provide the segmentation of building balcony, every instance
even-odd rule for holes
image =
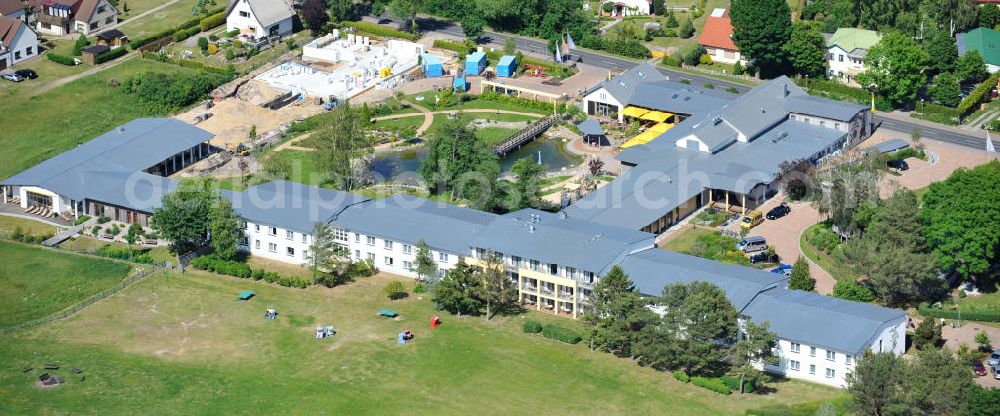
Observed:
[[[554,296],[555,293],[554,290],[543,288],[542,287],[539,291],[540,294],[548,296]]]
[[[71,20],[71,17],[61,17],[44,14],[37,14],[36,17],[38,22],[44,23],[55,26],[63,26]]]
[[[536,292],[537,290],[537,286],[524,284],[521,288],[523,290],[521,291],[532,292]]]
[[[562,300],[571,301],[573,300],[573,295],[572,293],[564,292],[559,292],[557,295],[558,299]]]

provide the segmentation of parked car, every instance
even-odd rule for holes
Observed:
[[[766,217],[767,220],[775,220],[784,216],[790,213],[791,209],[786,203],[782,202],[780,205],[774,208],[767,212]]]
[[[752,211],[747,212],[741,220],[741,228],[749,230],[751,228],[763,222],[763,216],[761,212],[754,210],[750,210]]]
[[[38,74],[33,70],[29,69],[23,69],[15,71],[15,74],[25,79],[34,79],[38,78]]]
[[[1,78],[14,82],[20,82],[24,80],[24,78],[14,73],[3,73],[5,74],[0,74],[0,78]]]
[[[900,171],[904,171],[909,169],[908,163],[902,159],[892,159],[887,162],[887,166],[890,168],[896,169]]]
[[[764,237],[758,236],[748,236],[739,241],[736,245],[736,249],[745,253],[749,253],[766,250],[768,246]]]
[[[1000,365],[1000,349],[996,349],[998,350],[993,350],[986,363],[990,366],[995,366]]]
[[[789,276],[791,275],[792,265],[782,264],[778,265],[780,266],[774,268],[774,269],[769,270],[773,273],[780,274],[786,275],[784,276]]]
[[[1000,366],[993,366],[991,368],[993,375],[994,378],[1000,380]]]
[[[751,256],[750,256],[749,260],[751,264],[762,263],[767,263],[772,261],[771,256],[765,250],[764,252],[760,252]]]
[[[975,376],[985,376],[987,373],[986,369],[982,361],[973,359],[971,363],[972,370]]]

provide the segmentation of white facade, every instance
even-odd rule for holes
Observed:
[[[779,361],[776,366],[767,366],[765,370],[772,373],[782,375],[789,378],[799,379],[841,388],[846,387],[846,375],[854,370],[857,361],[860,357],[850,353],[835,350],[782,338],[779,333],[779,342],[776,350]],[[900,357],[905,351],[905,319],[887,326],[873,340],[869,347],[872,352],[891,352]]]
[[[20,206],[25,209],[35,205],[30,202],[29,194],[35,194],[51,198],[51,205],[39,205],[54,210],[57,214],[74,210],[71,200],[51,191],[42,188],[31,186],[23,186],[21,187],[15,187],[14,192],[20,199]]]
[[[25,60],[33,58],[38,56],[38,47],[37,34],[25,24],[20,24],[18,32],[9,46],[5,47],[0,44],[0,61],[4,61],[7,67],[13,66]],[[4,68],[4,65],[0,65],[0,69]]]
[[[622,16],[645,15],[650,15],[652,12],[652,4],[650,0],[609,0],[604,2],[607,3],[612,4],[613,8],[611,12],[611,16],[618,17]],[[603,2],[601,8],[602,12],[603,10]]]
[[[299,265],[305,263],[308,255],[308,247],[312,240],[310,235],[265,224],[256,223],[247,221],[245,228],[245,239],[240,248],[254,256],[287,263]]]
[[[838,46],[835,45],[828,48],[827,54],[828,72],[828,77],[850,85],[857,85],[854,79],[857,74],[865,70],[864,59],[861,57],[852,55]]]
[[[266,27],[262,24],[246,0],[238,0],[237,4],[235,4],[226,19],[227,31],[239,30],[241,35],[246,35],[255,38],[265,38],[269,36],[285,36],[292,33],[293,29],[293,17],[292,15]],[[284,1],[282,0],[272,0],[275,1]]]
[[[738,62],[745,67],[747,64],[746,58],[741,55],[740,51],[714,47],[706,47],[706,53],[712,58],[713,62],[716,62],[730,64],[734,64]]]
[[[606,117],[612,114],[617,114],[617,118],[621,123],[624,119],[621,113],[625,106],[616,99],[612,94],[608,93],[606,89],[602,87],[585,96],[582,105],[582,109],[586,114]]]
[[[74,31],[85,34],[90,35],[98,33],[110,26],[116,25],[119,22],[117,17],[118,13],[117,9],[106,0],[101,0],[95,6],[93,14],[86,20],[78,19],[74,24]]]

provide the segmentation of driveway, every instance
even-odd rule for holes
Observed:
[[[822,218],[817,209],[808,202],[790,203],[791,211],[788,215],[777,220],[767,220],[751,230],[750,234],[765,237],[769,245],[773,246],[784,264],[793,264],[802,253],[799,242],[801,233],[807,228],[819,222]],[[809,260],[811,275],[816,283],[816,292],[823,294],[831,294],[836,281],[829,273]],[[784,198],[783,193],[768,201],[758,209],[764,213],[781,203]]]
[[[928,155],[927,161],[909,157],[906,161],[910,168],[906,171],[900,172],[899,176],[887,175],[881,184],[880,193],[882,198],[890,197],[897,186],[910,189],[918,189],[926,187],[934,182],[945,180],[953,171],[959,168],[971,168],[996,158],[996,154],[986,155],[985,151],[925,138],[921,141]],[[863,143],[861,147],[868,147],[892,139],[903,139],[910,142],[910,133],[899,132],[882,128],[878,130],[872,137]]]

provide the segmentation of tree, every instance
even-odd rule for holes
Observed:
[[[856,81],[864,87],[877,89],[877,93],[885,97],[892,105],[897,106],[915,99],[917,92],[926,85],[927,78],[924,73],[927,63],[930,58],[926,50],[914,43],[910,37],[896,32],[891,32],[882,36],[881,41],[870,49],[865,59],[866,69],[857,75]]]
[[[684,19],[680,24],[678,31],[678,36],[683,39],[687,39],[692,37],[695,31],[694,27],[690,19]]]
[[[665,0],[652,0],[652,8],[653,14],[659,16],[663,16],[666,10]]]
[[[470,207],[481,210],[490,211],[496,208],[500,199],[500,192],[497,186],[497,180],[500,171],[498,159],[492,149],[477,138],[474,130],[467,127],[460,118],[446,122],[428,144],[428,155],[422,162],[418,170],[432,194],[450,193],[453,199],[462,198],[469,201]]]
[[[1000,182],[1000,162],[994,161],[971,169],[957,169],[944,181],[932,183],[922,200],[923,206],[919,215],[928,247],[935,252],[941,268],[947,271],[954,270],[966,279],[985,272],[995,261],[1000,245],[1000,223],[995,219],[1000,218],[1000,188],[995,185]]]
[[[199,48],[203,51],[207,51],[209,44],[209,40],[205,37],[199,37],[197,40],[197,44]]]
[[[432,256],[429,248],[426,242],[422,238],[417,244],[417,253],[414,264],[416,265],[416,272],[418,275],[418,279],[425,282],[432,282],[437,280],[437,274],[438,270],[437,265]]]
[[[834,28],[849,27],[856,27],[859,19],[859,0],[832,0],[832,7],[831,16],[827,20]]]
[[[890,352],[873,353],[869,350],[857,361],[855,369],[847,374],[845,381],[847,390],[850,394],[852,407],[856,414],[863,415],[874,415],[878,416],[894,414],[903,414],[906,409],[904,402],[901,384],[907,365],[901,358]]]
[[[406,296],[407,294],[401,282],[397,280],[393,280],[386,285],[383,290],[387,297],[391,300],[395,300],[400,299]]]
[[[946,31],[937,31],[939,32],[924,45],[929,56],[934,58],[928,60],[929,72],[936,74],[954,71],[956,63],[959,59],[957,46],[955,40],[950,37]]]
[[[353,0],[327,0],[331,17],[332,15],[333,20],[339,22],[351,20],[355,17],[355,8]]]
[[[329,20],[327,4],[324,0],[305,0],[303,4],[303,17],[313,36],[320,36],[323,28]]]
[[[994,388],[984,388],[975,384],[969,391],[969,416],[992,416],[1000,414],[1000,389]]]
[[[734,63],[733,68],[733,75],[742,75],[744,74],[744,70],[742,64],[738,61]]]
[[[643,321],[634,319],[642,308],[639,295],[635,290],[634,284],[620,267],[616,265],[604,276],[595,285],[592,295],[594,312],[598,319],[597,335],[595,335],[596,343],[603,351],[611,352],[619,356],[634,357],[635,351],[635,342]]]
[[[796,73],[803,75],[815,75],[825,73],[827,48],[825,39],[813,24],[801,21],[795,23],[789,40],[784,46],[784,51]]]
[[[457,315],[480,313],[484,302],[475,295],[482,291],[482,281],[476,274],[473,268],[466,263],[463,258],[456,265],[446,273],[444,278],[434,287],[434,300],[441,308]]]
[[[81,34],[75,42],[73,47],[72,52],[74,56],[78,56],[82,55],[82,51],[84,47],[90,45],[90,42],[84,34]]]
[[[671,11],[667,14],[667,18],[665,23],[665,27],[670,28],[677,28],[678,26],[678,22],[673,11]]]
[[[486,309],[486,319],[489,320],[497,313],[504,313],[514,304],[517,299],[517,289],[515,285],[511,280],[507,278],[502,258],[497,252],[488,251],[482,261],[482,266],[479,270],[478,274],[483,283],[482,290],[479,297],[484,301]]]
[[[409,19],[410,23],[410,30],[415,33],[418,29],[416,19],[416,15],[425,7],[425,0],[392,0],[388,6],[391,14],[395,17]]]
[[[665,286],[663,293],[657,304],[665,310],[662,320],[662,324],[675,340],[672,353],[673,368],[681,368],[687,375],[719,373],[722,360],[732,345],[736,342],[738,313],[726,297],[725,292],[711,283],[696,281],[689,284],[676,283]]]
[[[815,284],[811,276],[809,262],[802,256],[800,256],[793,265],[788,285],[789,289],[796,290],[813,291]]]
[[[875,300],[875,296],[867,287],[850,280],[839,280],[835,285],[832,292],[832,296],[837,298],[859,302],[869,303]]]
[[[229,200],[222,198],[217,198],[210,211],[209,228],[213,253],[220,258],[226,260],[235,260],[239,252],[238,245],[243,237],[243,222],[235,213]]]
[[[963,32],[967,29],[971,28],[978,22],[978,7],[972,2],[961,0],[928,0],[930,13],[937,20],[939,27],[944,28],[952,38],[956,33]]]
[[[914,332],[913,341],[914,346],[918,349],[936,348],[938,343],[941,341],[941,327],[933,317],[925,317],[917,327]]]
[[[346,248],[336,243],[333,227],[324,222],[318,222],[314,225],[306,259],[306,265],[310,269],[314,281],[329,287],[344,283],[348,278],[347,269],[350,264],[349,254]]]
[[[543,167],[533,161],[531,157],[525,157],[515,162],[511,169],[516,178],[511,190],[509,210],[513,211],[525,208],[538,207],[541,199],[537,196],[540,190],[539,182],[544,171]]]
[[[977,83],[986,79],[988,73],[985,62],[977,50],[969,50],[959,58],[956,64],[955,73],[961,83]]]
[[[821,214],[826,214],[831,222],[844,232],[849,234],[859,230],[855,221],[855,213],[862,207],[879,199],[879,181],[884,173],[884,166],[885,162],[874,154],[860,155],[853,153],[848,153],[842,160],[836,161],[831,160],[825,163],[832,165],[822,167],[815,172],[812,183],[822,184],[821,192],[814,194],[813,198]]]
[[[989,351],[991,348],[991,342],[989,336],[984,329],[975,335],[974,341],[979,345],[979,351]]]
[[[504,47],[504,55],[514,55],[517,53],[516,42],[515,37],[509,37],[505,40]]]
[[[755,67],[760,69],[762,77],[771,77],[779,74],[783,71],[787,58],[783,47],[790,39],[792,32],[792,27],[789,8],[787,2],[783,0],[732,0],[730,14],[733,27],[733,40],[743,54],[753,60]]]
[[[779,361],[778,357],[774,355],[774,350],[778,344],[777,335],[769,330],[769,321],[759,325],[748,320],[745,330],[746,334],[740,337],[734,346],[736,361],[739,365],[740,381],[740,394],[744,393],[744,386],[748,381],[759,387],[765,382],[769,380],[765,373],[757,369],[755,365],[777,365]]]
[[[936,415],[962,415],[968,413],[969,405],[969,391],[974,385],[971,373],[968,368],[968,363],[957,363],[949,348],[936,349],[932,348],[916,352],[916,358],[910,365],[903,378],[902,389],[905,393],[906,403],[913,414]]]
[[[345,103],[336,107],[328,113],[330,118],[326,120],[326,124],[312,135],[318,144],[312,153],[317,167],[322,173],[324,181],[329,181],[339,189],[347,191],[351,191],[365,186],[371,181],[370,174],[373,151],[373,145],[371,139],[364,134],[363,124],[359,111]]]
[[[464,35],[470,39],[477,39],[484,34],[485,19],[477,12],[470,10],[468,13],[464,14],[460,22]]]
[[[931,84],[928,88],[928,93],[934,101],[947,106],[954,107],[961,101],[961,88],[958,77],[954,73],[946,72],[935,76]]]
[[[982,7],[979,11],[978,19],[980,27],[984,27],[988,28],[993,29],[1000,24],[1000,8],[996,7]]]
[[[212,210],[212,192],[207,180],[195,181],[188,180],[181,183],[176,190],[163,196],[161,200],[161,207],[154,210],[150,223],[151,227],[157,230],[162,237],[170,242],[170,249],[177,255],[185,254],[203,245],[206,241],[210,215]]]
[[[588,161],[587,167],[588,165],[588,170],[592,176],[597,176],[601,171],[604,166],[604,162],[598,158],[593,158]]]

